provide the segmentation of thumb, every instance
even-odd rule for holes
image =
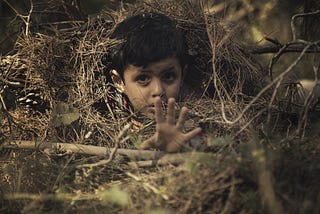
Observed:
[[[143,142],[144,143],[140,144],[139,149],[143,149],[144,150],[152,148],[156,147],[155,146],[155,136],[153,136],[151,137]]]

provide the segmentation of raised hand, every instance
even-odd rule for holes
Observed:
[[[186,117],[186,114],[188,110],[186,107],[182,107],[176,124],[175,121],[175,108],[174,110],[175,102],[175,98],[169,98],[168,103],[167,115],[164,115],[161,106],[161,102],[160,98],[155,101],[155,111],[156,131],[154,135],[148,139],[143,142],[140,146],[141,149],[157,148],[169,152],[176,152],[180,150],[185,143],[197,135],[201,132],[201,128],[196,128],[186,133],[183,133],[183,130]]]

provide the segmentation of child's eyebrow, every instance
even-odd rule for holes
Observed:
[[[140,70],[139,68],[138,72],[139,74],[144,73],[150,73],[150,70],[148,69],[142,69]]]
[[[161,71],[161,72],[165,72],[174,70],[175,68],[175,66],[171,66],[171,67],[166,68]]]

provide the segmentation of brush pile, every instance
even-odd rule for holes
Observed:
[[[308,128],[311,138],[319,135],[315,124],[310,124],[304,107],[297,107],[294,91],[298,88],[295,84],[283,89],[277,84],[266,84],[264,71],[234,38],[233,30],[223,26],[221,20],[208,12],[205,5],[192,3],[192,1],[157,0],[125,5],[116,11],[105,11],[100,16],[83,21],[70,20],[21,34],[12,53],[0,58],[0,151],[1,155],[0,164],[0,212],[49,212],[84,213],[89,212],[130,213],[255,213],[264,210],[277,213],[289,208],[296,212],[316,211],[320,209],[316,199],[320,191],[316,178],[320,173],[316,163],[320,160],[318,142],[306,140],[302,142],[298,139]],[[185,100],[183,104],[191,108],[190,121],[204,126],[209,153],[196,154],[190,153],[178,164],[179,155],[173,155],[168,163],[154,166],[154,161],[144,157],[132,159],[117,153],[113,148],[119,149],[119,153],[134,148],[152,132],[153,125],[147,120],[141,130],[127,129],[128,118],[115,116],[107,100],[115,99],[103,61],[105,56],[120,42],[108,38],[115,26],[129,15],[153,11],[165,14],[175,20],[186,35],[190,54],[194,57],[195,66],[189,68],[189,75],[194,77],[190,85],[203,93],[203,100]],[[42,149],[41,144],[62,143],[97,146],[106,150],[109,156],[92,156],[88,150],[78,154],[58,146],[53,149]],[[22,149],[15,142],[34,142],[34,150]],[[304,175],[306,180],[297,183]]]

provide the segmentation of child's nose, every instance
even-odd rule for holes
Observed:
[[[154,80],[152,86],[152,96],[154,97],[158,96],[162,96],[164,94],[164,90],[162,82],[159,80]]]

